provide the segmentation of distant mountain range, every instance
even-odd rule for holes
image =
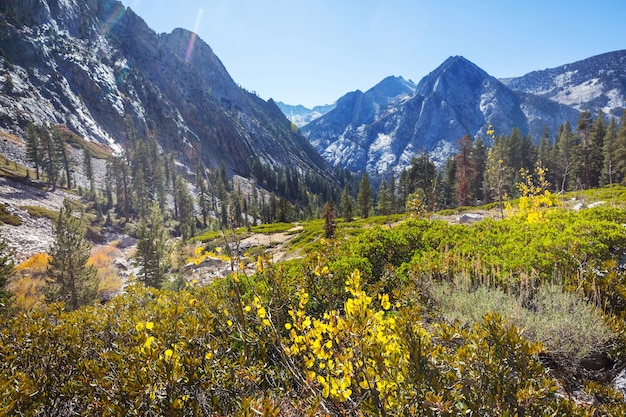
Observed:
[[[327,113],[335,108],[336,104],[335,103],[331,104],[316,106],[310,109],[302,105],[289,105],[280,101],[276,103],[281,110],[289,120],[299,127],[303,126]]]
[[[193,172],[199,161],[208,167],[225,166],[230,173],[249,177],[251,160],[255,159],[275,168],[290,166],[330,178],[332,173],[329,165],[288,121],[273,101],[265,101],[237,86],[210,47],[193,33],[181,28],[167,34],[157,34],[136,14],[117,0],[1,0],[0,5],[0,130],[21,135],[28,122],[63,124],[87,140],[100,142],[119,150],[131,134],[140,138],[154,135],[165,152],[174,151],[177,158]]]
[[[318,151],[333,165],[377,175],[403,168],[418,154],[427,153],[440,164],[455,148],[457,140],[466,134],[485,137],[486,128],[491,124],[498,134],[509,134],[513,128],[518,128],[537,143],[545,128],[553,138],[560,125],[567,121],[575,125],[580,111],[589,109],[595,116],[600,109],[607,115],[619,117],[626,106],[626,51],[616,51],[552,69],[533,72],[522,77],[503,80],[496,79],[463,57],[457,56],[448,59],[415,86],[399,77],[388,77],[366,92],[357,91],[349,93],[339,99],[334,109],[303,126],[302,131]]]

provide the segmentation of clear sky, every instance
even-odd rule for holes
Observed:
[[[331,103],[349,91],[369,89],[388,75],[402,76],[417,82],[452,55],[462,55],[496,78],[520,76],[531,71],[555,67],[599,54],[626,48],[626,0],[313,0],[122,0],[123,5],[129,6],[158,33],[171,32],[176,26],[194,31],[214,50],[236,83],[263,98],[311,107]]]

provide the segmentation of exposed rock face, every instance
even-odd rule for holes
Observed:
[[[115,149],[129,140],[129,125],[139,139],[154,134],[165,151],[176,151],[180,159],[194,166],[201,158],[207,166],[225,165],[231,172],[247,176],[253,155],[273,166],[295,166],[327,175],[329,167],[302,135],[291,129],[290,123],[271,100],[267,102],[237,86],[211,48],[193,33],[180,28],[169,34],[156,34],[131,10],[114,0],[5,0],[0,5],[0,128],[8,132],[21,132],[27,122],[64,124],[86,139],[106,143]]]
[[[331,165],[341,166],[356,171],[362,170],[367,166],[369,172],[384,171],[388,170],[390,163],[394,162],[390,156],[390,152],[381,152],[388,142],[386,137],[378,137],[374,124],[397,110],[397,107],[414,93],[415,84],[400,77],[389,77],[364,93],[358,90],[347,94],[338,100],[335,108],[323,116],[313,121],[302,128],[303,133],[307,136],[313,145]]]
[[[550,69],[535,71],[521,77],[503,80],[508,87],[514,90],[533,94],[542,97],[548,98],[552,101],[570,106],[580,111],[587,110],[595,115],[601,109],[605,115],[621,116],[626,106],[626,49],[596,56],[577,62]]]
[[[398,87],[400,79],[388,78],[366,93],[352,92],[339,99],[336,108],[325,115],[303,127],[303,131],[317,150],[333,165],[338,165],[356,171],[364,170],[374,176],[407,167],[416,155],[429,152],[434,160],[443,160],[441,153],[453,150],[457,141],[465,135],[482,136],[491,123],[499,134],[509,134],[515,126],[538,142],[545,127],[555,134],[559,125],[568,120],[574,124],[578,116],[577,110],[542,97],[509,89],[504,84],[464,58],[457,56],[448,59],[439,67],[421,80],[414,89],[389,88],[390,84]]]

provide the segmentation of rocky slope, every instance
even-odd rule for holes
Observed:
[[[600,109],[607,115],[621,117],[623,111],[626,107],[626,49],[594,56],[584,60],[550,69],[535,71],[518,78],[502,80],[504,84],[515,91],[519,91],[547,98],[555,102],[573,107],[578,111],[589,110],[595,116]]]
[[[291,129],[290,123],[272,101],[267,102],[237,86],[211,48],[193,33],[180,28],[169,34],[156,34],[129,8],[114,0],[5,0],[0,5],[0,127],[3,131],[20,134],[28,122],[64,124],[84,138],[104,143],[117,150],[134,135],[139,138],[155,135],[164,151],[174,151],[188,166],[196,166],[200,159],[209,167],[224,164],[230,172],[245,176],[249,175],[249,162],[254,154],[271,166],[294,166],[328,176],[329,167],[302,135]]]

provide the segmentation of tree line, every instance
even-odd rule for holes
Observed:
[[[533,172],[537,167],[546,168],[545,176],[550,185],[550,191],[561,193],[568,191],[588,189],[612,184],[623,183],[626,179],[626,111],[619,121],[614,118],[608,119],[600,110],[595,118],[587,111],[582,111],[575,127],[568,122],[560,126],[553,138],[546,128],[537,144],[515,127],[508,135],[496,135],[490,126],[486,138],[465,136],[457,141],[457,152],[449,157],[441,169],[425,154],[415,157],[407,168],[380,179],[377,191],[366,173],[362,175],[355,201],[345,189],[339,204],[340,215],[350,218],[354,214],[365,217],[372,214],[385,215],[404,212],[418,205],[428,211],[502,201],[520,196],[516,185],[523,181],[523,172]]]

